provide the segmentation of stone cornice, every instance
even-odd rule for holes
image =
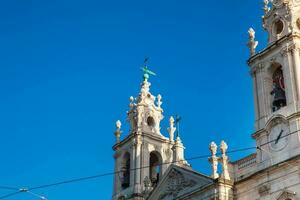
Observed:
[[[249,58],[247,62],[250,67],[252,65],[254,61],[258,60],[263,57],[268,53],[269,53],[269,51],[278,47],[278,45],[280,45],[288,40],[292,39],[294,37],[300,37],[300,36],[295,34],[289,33],[278,40],[271,44],[260,52]]]
[[[247,162],[248,161],[256,158],[257,154],[258,153],[253,153],[245,157],[235,161],[231,162],[230,163],[234,165],[238,164],[242,164],[243,162]]]
[[[261,129],[257,131],[250,136],[254,139],[255,139],[260,136],[260,135],[266,131],[265,129]]]
[[[288,167],[289,166],[291,165],[287,162],[290,162],[294,160],[300,160],[300,155],[298,155],[293,157],[276,164],[260,170],[246,177],[245,178],[235,182],[235,184],[239,184],[244,182],[248,180],[255,180],[255,178],[254,177],[260,174],[262,174],[266,172],[269,172],[271,170],[278,170],[278,167],[281,167],[285,165],[285,163]]]
[[[159,135],[155,135],[152,133],[144,133],[140,134],[140,135],[135,132],[130,134],[127,137],[121,141],[113,146],[113,150],[115,150],[121,147],[126,144],[131,140],[134,140],[134,136],[135,138],[137,134],[138,135],[143,138],[141,138],[139,138],[139,142],[143,143],[143,139],[145,137],[164,143],[174,145],[174,142],[170,141],[170,140]],[[132,144],[136,144],[135,140]]]

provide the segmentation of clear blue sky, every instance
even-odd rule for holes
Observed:
[[[147,1],[59,0],[46,1],[34,0],[12,0],[0,2],[0,131],[1,135],[0,148],[0,185],[27,187],[50,183],[67,179],[113,171],[113,153],[111,148],[115,140],[113,133],[115,121],[120,118],[124,125],[130,95],[137,96],[142,77],[140,68],[146,55],[150,57],[150,66],[159,75],[151,80],[153,94],[162,94],[165,119],[162,125],[162,130],[165,135],[167,122],[170,115],[180,114],[183,118],[181,128],[183,141],[186,148],[186,158],[208,153],[208,144],[213,140],[219,144],[223,138],[227,141],[230,149],[253,146],[254,142],[250,136],[253,130],[254,118],[252,84],[246,63],[249,51],[245,45],[248,39],[247,30],[252,25],[257,31],[257,37],[260,42],[260,49],[265,45],[266,35],[261,29],[262,0],[192,1],[157,0]],[[38,190],[36,192],[47,196],[49,200],[74,199],[102,200],[111,199],[112,177],[108,176],[96,180]],[[210,167],[206,159],[190,162],[196,170],[206,173],[210,173]],[[14,200],[33,200],[37,198],[22,194],[9,199]],[[250,152],[230,156],[233,160]],[[0,196],[11,191],[0,190]],[[123,130],[127,132],[126,125]]]

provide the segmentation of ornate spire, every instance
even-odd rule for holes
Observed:
[[[155,73],[149,70],[147,65],[148,59],[147,57],[144,62],[144,67],[142,68],[143,72],[143,80],[138,97],[134,98],[135,97],[130,97],[128,116],[128,120],[131,126],[131,133],[139,133],[137,134],[146,133],[153,133],[162,137],[163,137],[160,131],[160,122],[163,118],[162,100],[162,96],[160,95],[155,96],[151,94],[150,89],[151,84],[148,80],[150,75],[156,75]]]

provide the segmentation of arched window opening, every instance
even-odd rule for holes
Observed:
[[[155,126],[155,122],[154,118],[150,116],[150,117],[147,118],[147,122],[148,126],[153,127]]]
[[[151,152],[150,155],[150,179],[153,187],[155,187],[159,181],[161,172],[161,157],[159,153],[155,152]]]
[[[283,32],[284,28],[284,24],[282,20],[281,19],[277,19],[279,20],[276,20],[273,26],[273,32],[275,35],[279,35]]]
[[[273,95],[272,108],[273,112],[274,112],[285,106],[286,106],[286,98],[285,89],[283,73],[282,68],[281,66],[274,71],[272,77],[273,85],[273,89],[271,92],[272,97]]]
[[[127,151],[127,154],[126,152],[123,158],[123,161],[121,171],[121,183],[122,189],[125,189],[129,187],[130,185],[130,155]]]

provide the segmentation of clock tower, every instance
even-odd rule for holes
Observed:
[[[286,160],[300,154],[300,58],[300,0],[274,0],[272,1],[264,0],[264,14],[262,18],[264,30],[268,33],[268,40],[267,45],[261,52],[256,52],[256,48],[258,43],[255,39],[255,33],[252,27],[249,31],[249,45],[251,56],[248,61],[253,81],[255,108],[255,132],[252,136],[256,141],[259,148],[257,154],[257,159],[260,168],[264,168]]]

